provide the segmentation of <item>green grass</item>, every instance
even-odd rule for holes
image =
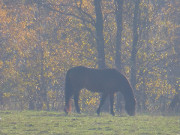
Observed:
[[[79,115],[74,113],[67,116],[65,116],[63,112],[59,112],[31,111],[21,111],[23,112],[15,111],[0,111],[0,135],[180,135],[180,116],[158,116],[142,115],[138,115],[134,117],[125,116],[121,117],[117,116],[114,117],[108,114],[102,113],[100,117],[97,117],[96,114],[91,115],[87,114],[81,114]]]

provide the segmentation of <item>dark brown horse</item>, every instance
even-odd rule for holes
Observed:
[[[70,69],[67,71],[65,83],[65,107],[64,111],[68,114],[68,113],[71,109],[71,105],[70,100],[72,96],[74,96],[74,100],[75,106],[77,112],[80,113],[80,109],[78,103],[80,90],[84,88],[85,88],[93,92],[97,92],[102,93],[102,96],[99,107],[97,111],[98,116],[100,114],[100,110],[105,100],[108,95],[110,96],[110,105],[111,113],[114,117],[113,103],[114,105],[114,93],[119,91],[123,94],[125,101],[125,109],[128,114],[132,116],[135,115],[135,104],[136,104],[134,96],[133,91],[126,77],[116,70],[114,69],[97,69],[87,68],[82,66],[78,66]]]

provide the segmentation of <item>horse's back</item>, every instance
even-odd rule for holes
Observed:
[[[69,69],[67,73],[71,81],[74,85],[78,85],[82,87],[84,87],[90,89],[118,89],[121,87],[126,86],[124,85],[129,85],[129,83],[125,76],[115,69],[99,69],[89,68],[81,66],[76,66],[78,67],[74,67],[70,69]]]
[[[116,90],[120,87],[119,84],[123,75],[118,72],[117,70],[113,69],[100,69],[88,68],[81,66],[77,66],[79,67],[74,67],[69,70],[68,72],[69,76],[71,79],[71,81],[74,86],[75,87],[82,88],[86,88],[92,91],[98,92],[103,91],[107,89],[108,90]]]

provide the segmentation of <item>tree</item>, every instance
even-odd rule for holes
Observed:
[[[122,48],[121,50],[122,42],[122,38],[123,22],[123,16],[122,18],[123,12],[123,6],[124,0],[115,0],[116,9],[115,14],[117,28],[116,37],[116,46],[115,61],[116,68],[120,71],[122,71],[122,64],[121,60],[122,61],[121,57],[122,53],[121,52]],[[122,105],[121,100],[122,102],[122,97],[121,93],[117,93],[117,102],[116,106],[117,110],[121,111],[122,109]]]
[[[171,75],[169,75],[169,80],[175,88],[176,90],[176,94],[173,98],[170,104],[170,108],[175,109],[176,105],[178,109],[179,105],[180,107],[180,92],[179,85],[180,79],[179,81],[180,75],[179,71],[180,65],[180,59],[179,61],[180,55],[180,27],[179,27],[175,30],[174,47],[173,45],[174,51],[174,52],[171,58],[172,59],[172,63],[170,63],[170,71]],[[172,14],[175,24],[178,26],[180,25],[180,14],[179,10],[180,6],[180,2],[176,0],[174,2],[173,0],[173,5],[175,8],[175,13]],[[174,66],[171,66],[172,65]]]
[[[103,17],[101,9],[101,0],[94,0],[95,11],[96,15],[96,22],[95,26],[96,30],[96,41],[97,45],[98,59],[98,64],[99,68],[103,68],[107,67],[105,65],[105,58],[104,47],[104,43],[103,28]]]
[[[94,0],[55,0],[51,1],[43,0],[9,0],[0,2],[0,75],[0,94],[1,100],[6,101],[2,104],[4,108],[16,108],[22,109],[26,108],[33,109],[47,109],[49,104],[49,110],[53,109],[57,110],[63,108],[63,94],[65,73],[70,67],[80,65],[85,65],[89,67],[96,67],[103,68],[107,65],[109,67],[116,67],[124,73],[128,79],[132,77],[133,88],[135,86],[138,103],[142,110],[160,110],[168,106],[173,97],[177,96],[179,92],[175,89],[179,81],[179,64],[179,33],[179,13],[178,0],[168,1],[159,0],[159,1],[150,0],[146,1],[139,1],[139,6],[137,6],[138,0],[136,2],[129,0],[100,1]],[[82,91],[81,99],[83,111],[89,111],[98,106],[99,95],[91,93],[86,91]]]
[[[133,21],[133,41],[131,55],[131,60],[132,64],[131,69],[131,84],[134,90],[135,90],[136,80],[136,56],[137,52],[138,38],[138,29],[139,13],[139,5],[140,1],[139,0],[135,0],[134,16]]]
[[[115,14],[117,27],[116,38],[116,51],[115,64],[119,71],[120,70],[122,69],[121,61],[121,57],[122,53],[121,54],[122,39],[123,22],[123,16],[122,18],[123,12],[123,6],[124,0],[115,0],[116,5],[116,9]]]

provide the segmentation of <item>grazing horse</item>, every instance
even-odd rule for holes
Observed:
[[[103,93],[102,94],[102,98],[101,96],[100,104],[97,110],[97,114],[99,115],[100,114],[100,110],[105,100],[108,95],[110,96],[110,110],[112,115],[114,116],[115,114],[113,109],[114,99],[114,93],[119,91],[123,94],[125,101],[125,109],[127,113],[131,116],[135,116],[135,106],[136,102],[134,96],[133,91],[126,77],[116,70],[114,69],[96,69],[88,68],[81,66],[77,66],[79,67],[74,67],[68,70],[66,75],[65,86],[65,108],[64,110],[67,115],[71,110],[71,105],[70,100],[72,96],[74,96],[74,100],[75,106],[77,112],[80,113],[80,109],[78,103],[80,90],[84,88],[93,92]]]

